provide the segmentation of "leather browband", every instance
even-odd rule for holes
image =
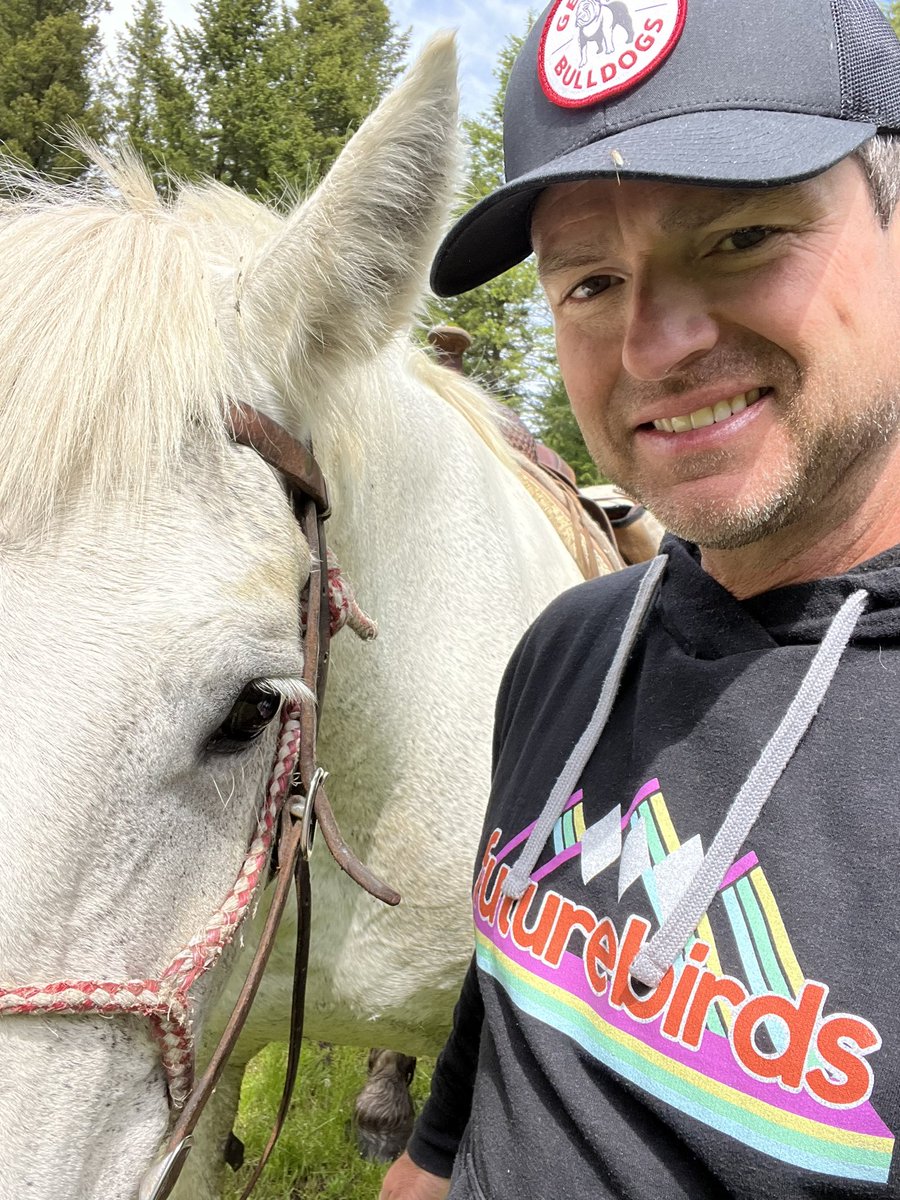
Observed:
[[[312,453],[275,421],[249,406],[240,402],[232,401],[229,406],[230,438],[236,443],[251,448],[282,474],[293,492],[303,494],[314,502],[319,516],[323,519],[327,518],[331,511],[325,479]]]

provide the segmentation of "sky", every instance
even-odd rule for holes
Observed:
[[[392,0],[391,7],[395,22],[402,28],[410,27],[412,31],[412,53],[416,52],[433,32],[448,28],[457,28],[461,61],[460,89],[462,109],[466,115],[474,115],[486,109],[497,86],[492,73],[501,47],[511,34],[525,33],[530,5],[510,0]],[[535,3],[534,8],[543,8],[543,3]]]
[[[530,5],[510,0],[388,0],[397,28],[411,30],[411,56],[417,52],[432,33],[449,28],[458,29],[461,60],[460,82],[462,108],[464,115],[473,116],[486,109],[495,88],[492,72],[500,49],[510,35],[524,33]],[[108,49],[113,52],[116,31],[121,31],[132,12],[132,0],[111,0],[111,10],[102,23]],[[163,7],[169,19],[178,24],[191,23],[193,10],[191,0],[163,0]]]

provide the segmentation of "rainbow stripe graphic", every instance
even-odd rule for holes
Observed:
[[[569,802],[561,818],[556,822],[553,832],[554,848],[557,855],[562,855],[565,851],[577,846],[581,841],[585,831],[583,805],[580,799],[573,797]],[[575,793],[580,797],[582,793]]]
[[[727,1036],[733,1016],[724,1001],[710,1012],[699,1052],[663,1036],[656,1022],[637,1022],[625,1009],[611,1006],[608,991],[598,997],[587,981],[582,956],[567,950],[556,968],[522,950],[476,913],[476,955],[481,970],[494,978],[520,1010],[569,1036],[612,1071],[694,1119],[786,1164],[837,1177],[882,1184],[888,1181],[895,1139],[868,1101],[848,1110],[826,1106],[804,1091],[797,1093],[752,1077],[739,1065]],[[722,910],[737,947],[748,991],[754,995],[775,993],[796,1000],[806,981],[777,904],[757,855],[750,853],[734,864],[721,884]],[[638,791],[622,819],[622,832],[642,821],[653,865],[640,876],[659,920],[659,898],[654,896],[653,868],[681,847],[658,781],[654,778]],[[536,881],[579,853],[584,831],[583,794],[575,793],[554,832],[554,857],[532,875]],[[723,973],[708,915],[699,926],[697,936],[711,948],[706,964],[717,976]],[[504,860],[530,834],[531,825],[496,852],[496,861]],[[769,1032],[777,1049],[783,1031],[776,1021]]]

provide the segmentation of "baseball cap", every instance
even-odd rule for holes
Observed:
[[[877,132],[900,132],[900,42],[876,0],[553,0],[532,29],[511,71],[504,107],[505,184],[472,208],[450,229],[435,258],[430,282],[437,295],[450,296],[469,290],[512,267],[530,254],[530,220],[538,194],[549,185],[588,178],[651,179],[711,186],[773,187],[815,176],[846,157]]]

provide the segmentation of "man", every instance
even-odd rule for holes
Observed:
[[[476,953],[409,1152],[387,1173],[382,1200],[547,1200],[551,1198],[900,1197],[900,890],[897,886],[900,693],[900,222],[900,46],[874,0],[669,0],[629,6],[635,32],[578,64],[578,0],[557,0],[540,18],[511,75],[504,119],[509,183],[462,219],[439,250],[432,283],[443,294],[472,287],[534,252],[556,325],[559,363],[589,449],[610,477],[654,511],[673,532],[656,562],[587,584],[559,598],[526,635],[507,671],[498,704],[494,780],[474,886]]]

